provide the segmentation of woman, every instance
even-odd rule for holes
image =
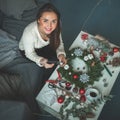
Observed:
[[[60,15],[58,11],[52,4],[48,3],[44,5],[43,5],[40,9],[37,16],[37,20],[33,22],[26,27],[24,31],[21,39],[19,45],[20,50],[25,52],[25,56],[30,60],[34,62],[41,67],[50,68],[52,68],[54,65],[54,63],[48,63],[49,59],[52,59],[53,61],[53,57],[55,57],[54,51],[55,52],[56,50],[57,57],[58,59],[62,64],[63,67],[66,63],[67,62],[65,58],[66,55],[65,54],[63,43],[62,41],[60,31],[61,33],[60,19]]]
[[[43,84],[44,80],[47,80],[54,69],[55,68],[54,64],[49,64],[48,61],[51,60],[56,60],[56,54],[57,52],[57,57],[59,61],[63,63],[62,67],[63,66],[66,64],[65,53],[63,43],[60,34],[61,30],[60,29],[60,15],[56,8],[52,5],[48,3],[41,7],[40,9],[37,16],[37,20],[28,25],[25,29],[21,38],[19,45],[20,50],[25,53],[25,57],[18,57],[15,59],[10,63],[3,68],[3,70],[8,72],[10,73],[19,74],[21,78],[20,80],[25,87],[24,88],[26,89],[21,88],[23,92],[26,96],[26,100],[28,100],[30,107],[34,108],[36,108],[37,105],[35,97],[36,97],[40,90]],[[30,93],[30,96],[30,97],[29,97],[26,92]],[[31,97],[32,98],[30,102],[29,99],[29,98]],[[50,68],[51,69],[46,69],[46,68]],[[35,111],[37,109],[33,110]]]

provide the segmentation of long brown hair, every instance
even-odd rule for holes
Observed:
[[[44,12],[53,12],[57,15],[58,21],[56,29],[51,33],[49,37],[50,39],[50,43],[51,49],[52,47],[55,51],[59,46],[60,42],[60,35],[61,29],[60,18],[60,14],[56,7],[53,5],[49,3],[47,3],[43,5],[39,10],[37,16],[37,20],[41,17]]]

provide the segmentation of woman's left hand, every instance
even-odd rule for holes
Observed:
[[[58,57],[60,64],[61,68],[62,67],[67,63],[67,60],[63,54],[60,54]]]

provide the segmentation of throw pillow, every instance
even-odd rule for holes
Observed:
[[[0,30],[0,68],[4,67],[6,65],[12,61],[16,58],[21,56],[18,45],[18,43],[14,38],[14,36],[9,34],[9,33],[6,32],[1,29]]]
[[[5,16],[3,20],[3,25],[2,23],[3,30],[15,36],[17,41],[19,41],[20,38],[22,34],[25,27],[26,26],[31,22],[29,21],[23,20],[19,20],[12,17]]]
[[[28,10],[33,8],[37,6],[34,0],[0,0],[0,8],[5,14],[9,16],[13,16],[18,19],[21,19],[21,16],[24,10]]]
[[[36,16],[40,7],[47,2],[45,0],[45,2],[42,0],[43,1],[39,2],[38,6],[29,10],[24,10],[21,16],[21,19],[17,19],[9,16],[4,16],[3,21],[2,28],[6,31],[15,36],[17,41],[19,41],[23,32],[24,28],[30,23],[36,19]]]
[[[35,0],[35,1],[37,5],[41,4],[41,2],[47,3],[52,1],[50,0]]]
[[[0,29],[2,27],[3,19],[3,14],[0,10]]]

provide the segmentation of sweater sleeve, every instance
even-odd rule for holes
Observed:
[[[65,57],[66,55],[64,48],[64,45],[61,34],[60,35],[60,44],[56,51],[57,54],[57,58],[60,54],[63,54]]]
[[[21,41],[19,45],[19,47],[22,42],[22,46],[25,52],[25,56],[29,59],[34,62],[41,67],[42,67],[42,64],[41,66],[40,61],[43,57],[37,55],[35,51],[34,44],[35,46],[35,38],[33,37],[34,35],[28,31],[25,30],[22,36]]]

